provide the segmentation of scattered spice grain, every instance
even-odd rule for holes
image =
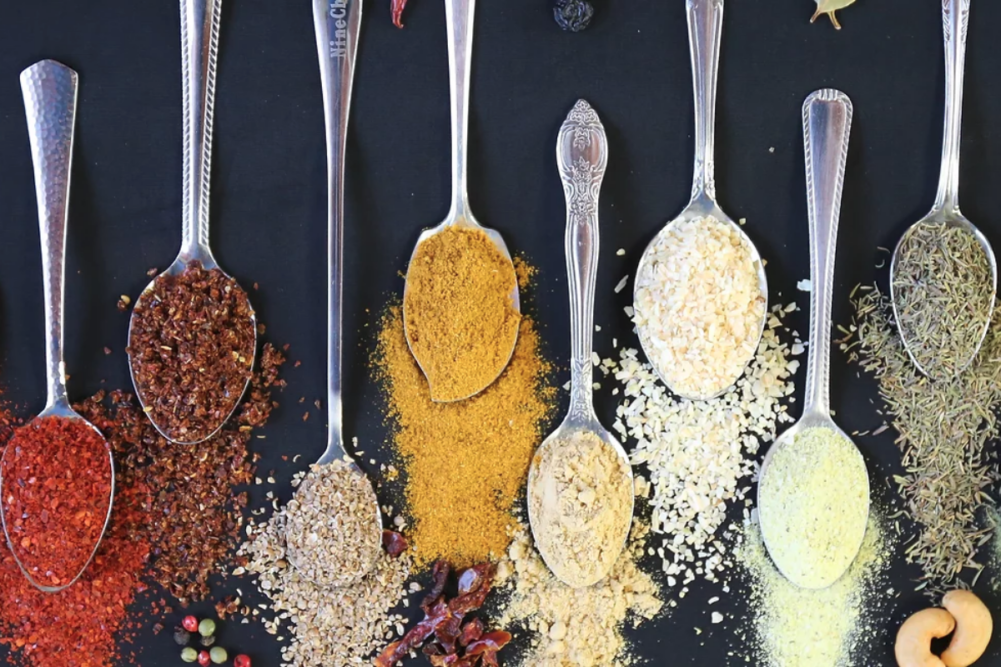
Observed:
[[[450,227],[420,242],[408,269],[404,301],[405,332],[415,357],[426,375],[432,398],[442,402],[459,401],[475,395],[493,383],[507,366],[518,337],[520,315],[514,304],[513,295],[517,285],[517,276],[511,260],[501,252],[482,229]]]
[[[110,448],[101,435],[81,419],[50,416],[37,418],[17,430],[5,450],[0,471],[0,494],[2,501],[4,523],[13,551],[33,581],[40,585],[54,587],[66,586],[81,572],[95,552],[109,514],[113,484],[113,473]]]
[[[136,389],[149,417],[173,441],[190,443],[197,442],[209,436],[223,423],[240,401],[252,373],[255,340],[254,313],[246,293],[237,282],[218,269],[205,270],[198,261],[192,263],[179,275],[161,275],[140,296],[134,308],[128,348]]]
[[[633,505],[633,488],[627,462],[622,460],[613,447],[607,444],[591,431],[574,431],[569,434],[547,442],[535,456],[528,486],[528,505],[537,547],[547,564],[561,581],[575,587],[591,586],[606,577],[618,558],[629,532]]]

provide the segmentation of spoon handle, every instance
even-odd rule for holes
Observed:
[[[942,0],[942,10],[945,62],[945,109],[941,174],[934,209],[950,212],[959,210],[958,198],[962,118],[966,48],[971,0]]]
[[[815,92],[806,99],[803,108],[803,121],[811,263],[811,298],[809,346],[804,414],[812,412],[830,418],[830,351],[833,287],[838,228],[853,109],[851,101],[843,92],[826,88]]]
[[[693,201],[704,196],[716,201],[714,150],[716,100],[723,18],[723,0],[687,0],[686,4],[692,66],[695,106],[695,163],[692,196]]]
[[[468,217],[469,210],[467,189],[468,121],[469,96],[475,9],[476,0],[445,0],[450,82],[452,170],[452,202],[449,218]]]
[[[211,258],[209,246],[209,200],[214,99],[217,67],[221,0],[180,0],[181,16],[182,93],[183,101],[183,168],[182,237],[181,257],[185,260]]]
[[[31,148],[39,222],[43,276],[46,350],[47,408],[67,403],[63,358],[64,271],[65,257],[65,243],[78,86],[78,76],[75,71],[53,60],[44,60],[24,70],[20,75]]]
[[[605,130],[593,108],[585,100],[579,100],[560,129],[557,145],[557,159],[566,198],[567,214],[565,241],[570,307],[571,337],[571,386],[570,417],[582,420],[593,419],[592,364],[594,304],[599,248],[598,206],[600,190],[607,166],[608,146]]]
[[[328,436],[327,449],[321,458],[320,464],[345,456],[342,419],[342,327],[344,196],[345,146],[362,14],[362,0],[313,0],[313,14],[324,104],[328,183],[328,237],[329,249],[328,272]]]

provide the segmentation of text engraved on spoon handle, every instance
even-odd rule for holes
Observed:
[[[63,339],[64,285],[65,244],[78,87],[78,76],[75,71],[55,61],[44,60],[22,71],[20,78],[25,107],[34,172],[42,256],[46,347],[47,407],[67,402],[62,348]]]
[[[934,209],[948,212],[959,211],[958,195],[959,191],[960,155],[962,128],[962,114],[967,36],[970,14],[970,0],[943,0],[943,28],[945,63],[945,103],[942,160],[940,179]]]
[[[475,10],[476,0],[445,0],[450,83],[452,162],[452,202],[449,218],[468,215],[467,174],[469,97]]]
[[[686,5],[692,67],[695,105],[695,161],[692,200],[704,195],[716,200],[714,141],[717,87],[723,19],[723,0],[688,0]]]
[[[594,306],[599,249],[598,205],[601,185],[607,166],[608,147],[605,131],[597,115],[587,102],[579,100],[560,129],[557,146],[557,158],[566,199],[567,215],[565,242],[570,308],[571,338],[571,392],[570,415],[585,420],[593,417],[592,380],[592,362]]]
[[[180,0],[181,32],[183,125],[182,255],[185,261],[203,256],[211,257],[209,246],[209,202],[214,101],[219,43],[221,0]]]
[[[812,285],[811,298],[809,346],[804,414],[814,412],[830,417],[830,350],[833,292],[838,229],[853,109],[850,99],[841,91],[826,89],[811,94],[803,105],[803,121]]]

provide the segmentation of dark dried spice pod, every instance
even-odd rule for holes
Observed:
[[[588,0],[556,0],[554,8],[554,16],[557,23],[564,31],[579,32],[587,28],[593,19],[594,7]]]

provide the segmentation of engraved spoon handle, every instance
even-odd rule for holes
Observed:
[[[474,28],[475,0],[445,0],[450,83],[451,121],[452,201],[449,219],[460,217],[470,218],[467,189],[468,124],[470,76]]]
[[[65,245],[78,84],[78,76],[75,71],[53,60],[44,60],[24,70],[20,76],[26,114],[33,165],[39,222],[43,274],[46,351],[47,409],[60,405],[68,406],[63,361],[63,337]]]
[[[959,211],[958,199],[962,118],[966,48],[971,0],[943,0],[942,11],[945,60],[945,107],[941,174],[934,209],[950,213]]]
[[[183,182],[181,258],[186,262],[195,259],[214,265],[209,244],[209,201],[214,100],[218,54],[221,0],[181,0],[181,35],[183,122]]]
[[[345,456],[342,417],[342,382],[343,278],[344,182],[346,139],[362,14],[362,0],[313,0],[313,12],[324,105],[328,182],[328,237],[329,247],[328,270],[328,433],[327,448],[319,462],[323,464]]]
[[[599,249],[598,205],[601,185],[606,171],[608,151],[605,131],[596,113],[585,100],[579,100],[560,129],[557,145],[557,159],[566,198],[567,216],[565,242],[570,308],[571,336],[571,388],[570,417],[583,421],[594,420],[592,388],[592,362],[594,305]]]
[[[803,121],[811,262],[811,298],[809,346],[804,414],[816,413],[830,418],[830,351],[833,287],[838,228],[853,109],[850,99],[841,91],[826,89],[814,92],[806,100],[803,107]]]
[[[714,150],[716,100],[723,18],[723,0],[687,0],[686,4],[693,78],[695,113],[695,163],[692,196],[693,201],[704,196],[716,201]]]

